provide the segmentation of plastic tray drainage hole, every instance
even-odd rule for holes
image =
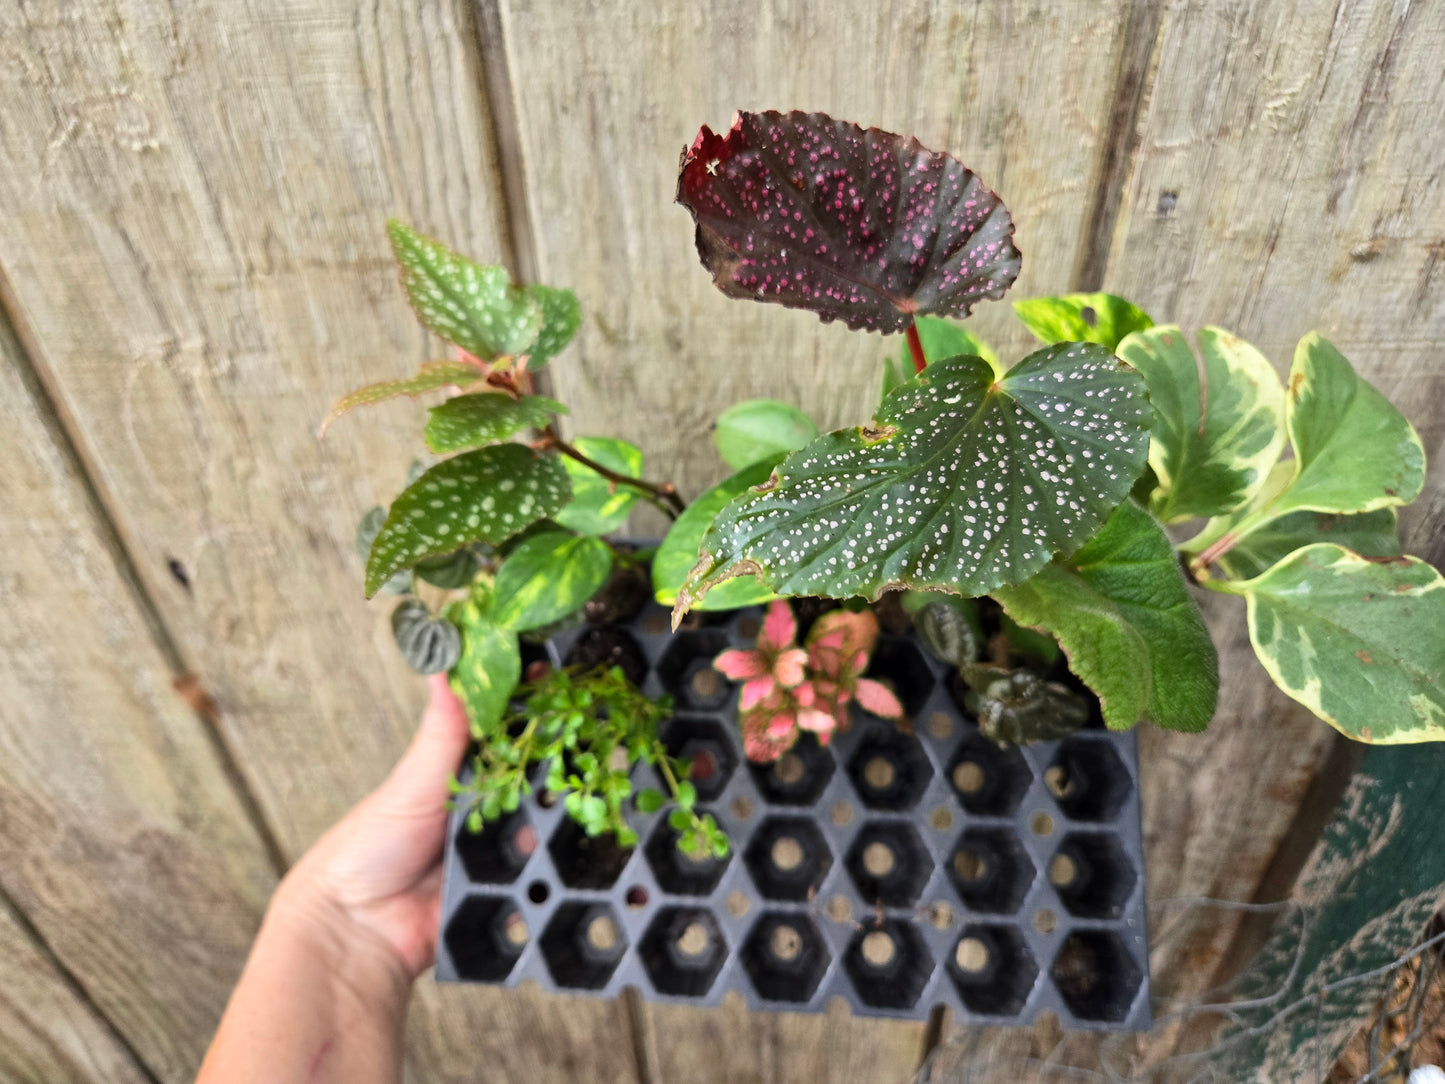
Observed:
[[[550,894],[549,886],[544,882],[539,880],[534,882],[529,886],[527,891],[528,897],[534,904],[541,904],[546,902]]]
[[[945,807],[940,806],[934,809],[930,816],[930,822],[935,830],[944,831],[949,830],[953,825],[953,818],[951,812]]]
[[[616,922],[606,915],[600,915],[589,920],[586,930],[586,939],[590,947],[600,952],[606,953],[615,948],[619,940],[620,932]]]
[[[831,810],[831,819],[834,824],[841,827],[847,825],[852,822],[854,815],[852,804],[844,800],[835,802]]]
[[[928,729],[931,736],[938,741],[946,740],[952,735],[954,726],[953,721],[946,712],[936,711],[929,716]]]
[[[990,964],[990,953],[988,947],[980,939],[973,937],[965,937],[959,941],[954,954],[955,962],[960,970],[969,974],[977,974],[983,972]]]
[[[1031,816],[1030,825],[1031,829],[1037,836],[1049,836],[1054,830],[1054,820],[1048,813],[1040,811]]]
[[[1056,799],[1067,799],[1073,796],[1078,789],[1067,768],[1060,765],[1056,765],[1047,769],[1044,774],[1045,786]]]
[[[524,946],[530,938],[530,933],[527,923],[520,913],[513,912],[507,916],[503,926],[504,939],[510,944],[517,947]]]
[[[776,838],[770,851],[770,857],[773,864],[779,871],[790,872],[800,867],[804,860],[805,855],[803,845],[796,839],[787,835]]]
[[[861,954],[866,963],[875,968],[886,968],[893,962],[898,950],[895,941],[886,931],[874,931],[864,936],[861,947]]]
[[[955,873],[960,880],[966,882],[977,882],[983,880],[988,873],[989,867],[986,856],[977,851],[964,848],[958,851],[953,858],[953,865]]]
[[[887,759],[881,756],[875,756],[866,761],[863,767],[863,777],[869,788],[878,792],[885,792],[893,786],[897,774],[894,765]]]
[[[893,870],[896,864],[896,857],[892,849],[883,842],[876,841],[867,845],[863,853],[863,864],[866,871],[874,878],[886,878]]]
[[[1055,930],[1057,923],[1056,917],[1052,910],[1045,908],[1040,908],[1033,916],[1032,923],[1036,931],[1042,934],[1050,934]]]
[[[627,906],[634,909],[640,909],[646,906],[649,899],[649,895],[645,887],[639,886],[634,886],[628,889],[625,898]]]
[[[951,905],[944,901],[935,901],[928,907],[928,916],[929,920],[935,928],[942,930],[948,929],[954,921],[954,911]]]
[[[806,774],[806,765],[800,756],[792,752],[787,752],[777,760],[773,769],[773,774],[778,782],[786,786],[791,786],[800,782]]]
[[[1069,854],[1059,853],[1051,860],[1049,868],[1049,880],[1055,887],[1066,888],[1074,884],[1078,876],[1078,866]]]
[[[686,957],[695,958],[703,957],[709,952],[711,945],[711,937],[707,927],[701,922],[695,921],[687,924],[677,938],[676,945],[679,951]]]
[[[970,795],[975,794],[982,790],[987,780],[984,768],[979,764],[971,760],[963,760],[953,769],[952,778],[955,787],[961,794]]]
[[[853,915],[852,905],[848,898],[842,895],[834,895],[829,901],[826,908],[826,913],[831,920],[840,924],[851,922]]]
[[[769,939],[769,951],[774,958],[783,962],[790,962],[798,958],[803,949],[803,940],[801,934],[792,925],[780,924],[773,929]]]
[[[744,917],[750,909],[751,904],[746,894],[738,890],[734,890],[727,895],[725,905],[729,913],[736,917]]]

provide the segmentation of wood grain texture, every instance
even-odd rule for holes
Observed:
[[[0,1078],[12,1084],[150,1084],[143,1070],[94,1010],[37,947],[17,919],[0,904],[0,1024]]]
[[[0,324],[0,550],[5,556],[0,588],[0,807],[0,888],[35,927],[90,999],[160,1079],[180,1081],[193,1074],[242,963],[274,880],[272,867],[199,721],[173,689],[171,668],[158,650],[96,522],[95,509],[25,376],[15,342]],[[17,999],[30,990],[56,1007],[50,1023],[28,999],[16,1029],[54,1026],[53,1054],[74,1059],[77,1040],[95,1065],[126,1065],[65,1000],[43,968],[31,974],[35,951],[0,952],[0,987]],[[27,1056],[4,1024],[0,1060]]]
[[[0,9],[0,260],[93,473],[188,668],[199,672],[219,705],[222,731],[288,857],[293,857],[388,770],[415,724],[425,686],[396,657],[383,604],[364,605],[352,532],[361,512],[399,490],[408,458],[420,448],[420,408],[398,403],[340,423],[321,444],[315,432],[331,401],[355,385],[408,372],[441,348],[421,331],[401,299],[383,224],[393,214],[484,258],[508,256],[470,7],[463,0],[371,5],[336,0],[243,7],[114,0],[83,6],[40,0]],[[420,1081],[468,1080],[493,1063],[511,1080],[570,1080],[595,1051],[599,1080],[635,1080],[623,1014],[616,1006],[477,991],[423,990],[411,1020],[410,1073]],[[179,1079],[206,1038],[230,977],[226,964],[245,942],[241,935],[191,964],[204,973],[192,1007],[173,1020],[126,1019],[156,1051],[167,1079]],[[96,963],[141,1000],[172,997],[189,984],[148,960],[158,929],[134,936],[135,969]],[[91,712],[77,745],[149,741],[128,718],[106,730],[104,712]],[[114,876],[122,890],[159,904],[170,886],[133,861]],[[193,886],[221,914],[259,904],[218,882]],[[130,783],[166,795],[174,785],[138,771]],[[66,854],[68,877],[80,877],[93,857]],[[74,816],[58,819],[46,836],[76,832]],[[94,663],[125,670],[124,650]],[[166,571],[174,559],[189,586]]]

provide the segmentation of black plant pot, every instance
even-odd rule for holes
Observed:
[[[437,979],[514,985],[531,978],[547,989],[612,997],[629,985],[655,1000],[711,1006],[735,990],[754,1008],[817,1012],[840,996],[859,1014],[923,1020],[935,1005],[948,1005],[960,1020],[1023,1025],[1048,1008],[1068,1027],[1137,1030],[1150,1023],[1135,737],[1094,727],[1059,741],[1003,749],[986,739],[956,699],[950,674],[909,636],[882,635],[871,674],[890,678],[910,714],[912,734],[855,708],[851,726],[824,749],[810,736],[774,766],[745,762],[735,724],[736,689],[707,665],[723,647],[751,647],[762,619],[758,609],[706,615],[672,636],[666,611],[651,603],[626,625],[571,628],[546,644],[554,665],[599,655],[630,668],[646,694],[671,693],[676,711],[661,735],[675,753],[692,757],[702,807],[713,813],[734,844],[728,860],[691,861],[677,851],[665,814],[630,814],[642,844],[624,851],[610,838],[588,839],[560,807],[535,796],[512,816],[473,836],[455,814],[447,852]],[[634,789],[662,786],[649,767],[634,769]]]

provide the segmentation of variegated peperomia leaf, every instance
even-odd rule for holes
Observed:
[[[500,543],[538,520],[554,515],[567,503],[571,492],[566,473],[554,455],[538,455],[520,444],[502,444],[458,455],[429,469],[397,497],[372,547],[366,573],[366,593],[369,598],[394,572],[415,566],[420,560],[448,553],[474,542]]]
[[[443,453],[478,447],[504,440],[523,430],[542,427],[548,424],[552,415],[569,413],[564,405],[548,397],[529,395],[517,399],[503,392],[483,392],[455,397],[431,409],[425,432],[426,443],[433,452]]]
[[[414,397],[445,387],[466,387],[482,379],[487,374],[479,365],[465,361],[431,361],[423,364],[413,377],[374,383],[351,392],[335,403],[321,425],[322,435],[335,420],[359,407],[383,402],[401,396]]]
[[[1018,623],[1052,632],[1068,657],[1071,670],[1098,695],[1107,726],[1122,730],[1145,718],[1168,730],[1201,731],[1207,726],[1215,707],[1218,684],[1217,655],[1198,608],[1189,593],[1169,539],[1155,519],[1128,500],[1118,507],[1097,535],[1071,556],[1054,562],[1026,582],[995,590],[992,595]]]
[[[537,339],[543,325],[543,307],[528,288],[512,284],[505,268],[478,264],[395,220],[387,224],[392,246],[401,270],[401,283],[423,326],[483,361],[526,351]]]
[[[1069,552],[1088,539],[1127,494],[1145,459],[1150,411],[1143,381],[1132,369],[1095,344],[1060,344],[1032,354],[1000,380],[980,357],[955,358],[931,365],[888,397],[871,426],[830,432],[784,460],[768,481],[730,502],[703,539],[701,558],[677,596],[675,621],[715,585],[733,576],[752,574],[778,594],[876,598],[889,587],[915,587],[975,596],[1027,578],[1059,552]]]
[[[462,654],[450,673],[450,684],[467,710],[473,736],[482,740],[494,737],[521,676],[520,649],[516,633],[499,626],[491,616],[491,589],[479,580],[467,599],[449,605],[444,614],[461,630]]]
[[[1350,738],[1384,744],[1445,740],[1445,579],[1427,563],[1411,557],[1366,558],[1327,542],[1301,549],[1252,580],[1219,584],[1220,589],[1247,597],[1251,641],[1259,658],[1281,689]]]
[[[1398,515],[1392,507],[1353,515],[1304,511],[1291,513],[1264,525],[1217,558],[1217,565],[1228,576],[1241,580],[1259,575],[1297,550],[1316,543],[1334,543],[1365,557],[1391,557],[1400,555],[1401,549],[1398,533]]]
[[[1118,347],[1118,355],[1135,367],[1145,379],[1156,414],[1149,459],[1158,484],[1151,497],[1151,509],[1166,523],[1225,513],[1247,502],[1263,485],[1284,444],[1284,391],[1272,366],[1259,351],[1226,331],[1207,327],[1199,333],[1202,368],[1179,327],[1168,325],[1129,335]]]
[[[529,289],[533,297],[541,307],[543,319],[541,330],[528,350],[529,356],[528,368],[534,371],[541,369],[572,340],[581,324],[580,305],[574,291],[533,284]]]
[[[1096,292],[1027,299],[1014,302],[1013,308],[1021,320],[1037,338],[1046,343],[1073,341],[1096,342],[1114,351],[1127,335],[1153,327],[1154,321],[1141,309],[1124,299],[1107,293]]]
[[[729,132],[719,136],[704,126],[682,157],[676,198],[695,216],[697,250],[719,289],[730,296],[774,302],[815,312],[823,321],[842,320],[850,329],[903,332],[920,312],[964,317],[979,300],[1001,297],[1017,276],[1020,256],[1012,241],[1013,223],[1001,201],[973,173],[950,156],[929,151],[912,138],[837,121],[822,113],[738,113]]]
[[[496,576],[492,616],[502,626],[520,632],[540,628],[575,612],[606,583],[612,568],[612,550],[599,538],[562,531],[546,531],[527,538],[510,551]]]

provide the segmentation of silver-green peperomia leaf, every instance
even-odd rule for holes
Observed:
[[[1223,330],[1205,327],[1199,335],[1201,366],[1179,328],[1170,324],[1131,335],[1118,346],[1118,355],[1135,367],[1146,380],[1156,415],[1148,460],[1158,482],[1151,498],[1151,510],[1166,523],[1226,513],[1246,503],[1263,485],[1284,444],[1284,390],[1270,362],[1252,346]]]
[[[1168,538],[1152,516],[1129,501],[1119,506],[1099,533],[1073,555],[1053,563],[1025,583],[993,591],[994,597],[1020,625],[1042,628],[1055,635],[1068,657],[1071,670],[1099,696],[1106,724],[1115,729],[1127,728],[1143,718],[1174,731],[1204,730],[1214,712],[1218,685],[1217,655],[1197,606],[1190,595]]]
[[[419,561],[413,571],[417,577],[427,583],[445,590],[452,590],[468,586],[479,570],[479,559],[469,548],[462,548],[452,553]]]
[[[572,340],[581,324],[580,306],[574,291],[537,285],[527,288],[541,308],[543,317],[541,330],[528,350],[529,356],[528,368],[533,371],[541,369]]]
[[[1292,513],[1264,525],[1218,557],[1215,564],[1228,576],[1241,581],[1259,575],[1297,550],[1316,543],[1334,543],[1365,557],[1393,557],[1401,554],[1396,512],[1392,507],[1353,515],[1304,511]]]
[[[462,640],[462,654],[450,673],[450,684],[467,710],[473,735],[481,740],[493,737],[506,713],[509,701],[521,678],[520,650],[516,633],[499,627],[490,615],[491,590],[479,581],[467,600],[451,604],[444,613],[460,629]]]
[[[483,361],[526,351],[537,339],[543,325],[543,307],[528,288],[513,285],[505,268],[478,264],[394,220],[387,225],[392,246],[401,270],[401,281],[410,302],[425,327]]]
[[[802,410],[788,403],[771,399],[750,399],[734,404],[719,415],[714,430],[714,439],[721,457],[733,470],[740,470],[766,459],[775,461],[781,454],[801,448],[819,435],[818,427]]]
[[[1127,335],[1154,327],[1154,322],[1143,310],[1122,298],[1102,292],[1094,292],[1028,299],[1014,302],[1015,313],[1036,337],[1046,343],[1077,341],[1096,342],[1114,351]]]
[[[421,674],[441,673],[450,669],[458,662],[462,647],[461,637],[455,625],[444,617],[434,617],[425,605],[414,598],[401,602],[393,612],[391,620],[394,638],[405,662],[415,671]]]
[[[916,631],[925,648],[936,658],[950,666],[961,666],[972,662],[979,656],[980,640],[967,616],[947,601],[942,600],[927,603],[912,614]]]
[[[602,536],[617,531],[624,525],[639,495],[637,488],[624,484],[616,484],[592,468],[565,455],[562,461],[572,487],[572,501],[554,518],[558,524],[580,533]],[[642,473],[643,453],[635,444],[615,438],[583,437],[571,442],[577,451],[589,459],[621,476],[638,479]]]
[[[1150,412],[1143,380],[1128,366],[1095,344],[1060,344],[1032,354],[1000,380],[985,360],[966,356],[933,364],[887,397],[872,426],[836,431],[787,456],[767,482],[731,501],[703,539],[702,556],[677,596],[675,621],[720,581],[751,573],[778,594],[877,598],[886,588],[907,587],[976,595],[1028,578],[1059,552],[1069,552],[1088,539],[1126,495],[1145,462]]]
[[[492,618],[501,626],[520,632],[539,628],[575,612],[606,583],[612,568],[612,551],[600,538],[561,531],[548,531],[531,536],[520,543],[508,554],[495,578]]]
[[[485,392],[455,397],[431,409],[425,432],[426,443],[433,452],[443,453],[479,447],[506,439],[521,431],[546,426],[554,414],[567,414],[567,408],[555,400],[541,396],[529,395],[516,399],[502,392]]]
[[[1090,712],[1085,698],[1062,684],[1050,682],[1027,670],[1011,670],[991,665],[966,664],[961,669],[961,675],[970,687],[970,694],[965,698],[966,706],[976,714],[980,731],[993,741],[1006,745],[1059,740],[1077,731],[1087,724]]]
[[[1366,558],[1333,544],[1316,544],[1296,552],[1260,576],[1242,583],[1220,583],[1220,589],[1246,596],[1251,640],[1260,660],[1281,689],[1350,738],[1384,744],[1445,740],[1445,581],[1431,565],[1412,557]]]
[[[732,500],[750,488],[766,482],[776,464],[776,458],[752,465],[706,491],[688,505],[672,524],[652,562],[652,575],[656,601],[669,608],[675,604],[679,590],[697,561],[703,537],[719,512]],[[765,603],[776,597],[753,578],[745,577],[721,583],[697,603],[695,608],[702,610],[727,610]]]
[[[426,471],[396,499],[373,545],[367,567],[366,592],[369,598],[394,572],[415,566],[420,560],[449,553],[472,542],[500,543],[538,520],[556,514],[571,496],[567,476],[554,455],[538,455],[520,444],[504,444],[464,453],[442,462]]]
[[[358,389],[348,394],[334,404],[321,426],[322,435],[334,421],[358,407],[380,403],[401,396],[414,397],[445,387],[466,387],[482,379],[486,374],[479,365],[465,361],[433,361],[422,364],[417,373],[408,378],[378,382]]]

